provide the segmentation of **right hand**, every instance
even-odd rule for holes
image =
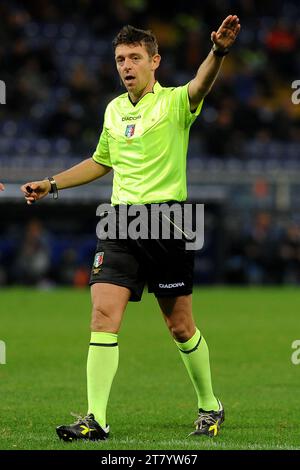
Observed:
[[[24,193],[27,204],[32,204],[36,201],[43,198],[44,197],[48,194],[51,188],[51,184],[48,180],[44,180],[42,181],[30,182],[25,184],[21,186],[20,190]]]
[[[4,191],[5,188],[3,184],[1,182],[0,184],[0,191]]]

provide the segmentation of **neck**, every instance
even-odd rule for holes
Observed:
[[[128,92],[130,98],[132,102],[132,103],[136,104],[141,98],[147,94],[147,93],[152,92],[154,86],[156,82],[156,79],[154,78],[152,79],[151,79],[144,89],[140,90],[142,91],[137,92],[131,91],[133,92]]]

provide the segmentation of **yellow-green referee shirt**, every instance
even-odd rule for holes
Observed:
[[[202,101],[194,113],[190,111],[188,92],[188,85],[174,88],[164,88],[156,81],[152,92],[147,93],[136,105],[132,104],[126,92],[109,103],[105,112],[103,129],[95,152],[92,158],[97,162],[113,168],[114,173],[112,197],[111,201],[112,205],[123,204],[136,204],[157,203],[174,200],[183,202],[187,198],[186,175],[186,159],[190,126],[201,112]]]

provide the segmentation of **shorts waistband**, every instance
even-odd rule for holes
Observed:
[[[171,206],[175,204],[180,204],[178,205],[183,206],[188,201],[179,201],[173,200],[175,201],[167,201],[155,203],[137,204],[120,204],[112,206],[114,208],[118,211],[122,206],[122,208],[125,207],[129,208],[132,207],[138,207],[143,206],[147,208],[147,209],[151,209],[151,207],[155,206],[160,206],[164,204],[168,206]]]

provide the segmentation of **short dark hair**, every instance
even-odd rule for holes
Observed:
[[[127,25],[122,28],[114,39],[112,44],[113,44],[114,51],[118,45],[125,44],[133,44],[131,45],[137,44],[144,45],[150,57],[152,57],[158,53],[158,46],[156,38],[154,34],[150,30],[146,30],[138,29],[130,25]]]

